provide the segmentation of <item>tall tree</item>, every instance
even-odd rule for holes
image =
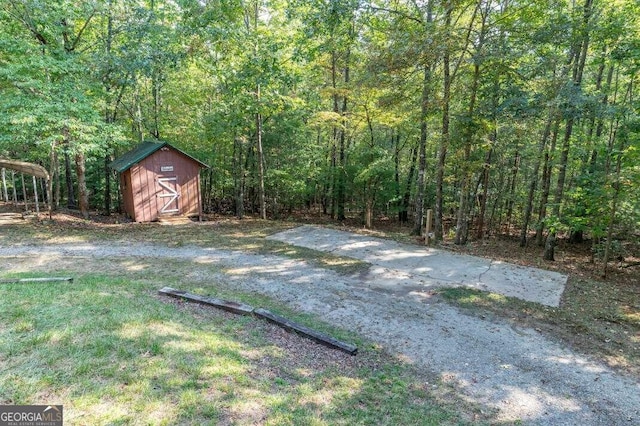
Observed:
[[[95,92],[96,84],[85,71],[90,58],[85,49],[90,45],[86,39],[90,28],[99,12],[97,5],[65,3],[61,5],[35,3],[29,0],[17,0],[3,4],[2,31],[10,33],[14,38],[9,47],[14,52],[7,65],[7,73],[3,75],[12,88],[4,98],[6,109],[10,113],[3,117],[12,127],[12,140],[40,140],[39,149],[63,149],[75,156],[79,193],[79,206],[84,217],[88,217],[89,202],[84,179],[85,153],[99,148],[105,135],[109,132],[96,109],[97,99],[90,94]]]
[[[573,65],[571,84],[568,89],[570,94],[580,95],[580,91],[590,38],[593,0],[585,0],[582,10],[582,19],[577,25],[575,39],[570,54],[569,63]],[[554,198],[553,213],[556,218],[560,218],[561,207],[565,185],[572,132],[578,111],[570,106],[568,111],[569,115],[566,122],[560,161],[556,190]],[[554,260],[554,254],[556,243],[557,229],[552,229],[549,233],[545,244],[545,248],[543,256],[545,260]]]
[[[432,63],[421,64],[423,70],[422,85],[420,108],[420,135],[418,149],[418,173],[416,189],[414,226],[411,233],[414,235],[420,235],[423,228],[424,204],[425,181],[426,171],[427,140],[428,136],[428,119],[430,110],[432,77]],[[432,1],[428,1],[426,9],[425,26],[426,49],[434,49],[429,44],[432,29],[430,28],[433,23],[433,9]]]

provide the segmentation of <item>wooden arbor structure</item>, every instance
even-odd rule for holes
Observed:
[[[21,173],[21,177],[24,206],[26,211],[28,207],[28,198],[25,183],[24,174],[31,175],[33,182],[34,198],[36,213],[40,212],[37,178],[44,179],[46,190],[47,210],[51,215],[51,182],[49,173],[44,167],[36,164],[16,160],[0,159],[0,166],[2,182],[2,194],[5,201],[10,202],[7,186],[7,182],[6,169],[11,170],[12,192],[12,201],[17,206],[18,202],[17,198],[16,181],[15,171]]]

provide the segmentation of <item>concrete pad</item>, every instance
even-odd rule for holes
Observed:
[[[400,243],[388,240],[315,226],[306,225],[275,234],[267,238],[295,245],[362,260],[372,265],[364,279],[387,291],[403,291],[402,287],[410,287],[414,290],[417,284],[426,288],[461,286],[487,291],[551,306],[558,306],[567,281],[567,276],[553,271],[521,266],[474,256],[453,253],[443,250]]]

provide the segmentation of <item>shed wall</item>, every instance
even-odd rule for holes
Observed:
[[[166,147],[157,151],[130,168],[130,175],[132,195],[132,218],[138,222],[156,221],[160,216],[160,212],[167,199],[158,197],[164,191],[157,182],[159,178],[176,178],[176,188],[179,194],[178,203],[178,211],[173,214],[187,216],[200,214],[199,181],[199,165],[191,159],[175,150]]]
[[[131,178],[131,170],[129,169],[120,175],[120,182],[123,199],[124,209],[127,214],[135,221],[135,214],[133,198],[133,192]]]

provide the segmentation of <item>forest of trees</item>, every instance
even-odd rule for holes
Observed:
[[[520,234],[521,243],[545,246],[544,259],[553,260],[557,237],[577,242],[590,237],[596,250],[608,252],[615,235],[636,232],[640,223],[640,104],[638,92],[640,61],[640,3],[633,0],[209,0],[0,0],[0,157],[40,163],[52,172],[54,205],[111,212],[118,209],[118,180],[107,164],[143,140],[165,140],[212,166],[201,175],[205,211],[278,218],[300,211],[323,213],[338,221],[354,216],[369,228],[380,215],[407,223],[407,232],[419,233],[424,209],[433,209],[435,238],[462,243],[497,233]]]

